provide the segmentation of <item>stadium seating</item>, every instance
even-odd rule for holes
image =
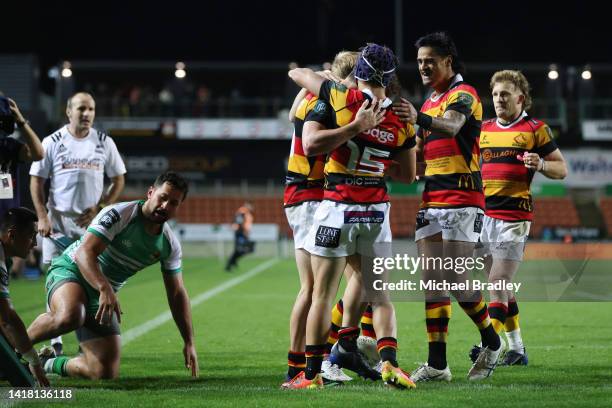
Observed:
[[[608,233],[608,237],[612,237],[612,197],[605,197],[600,200],[600,208],[604,223]]]
[[[576,208],[571,198],[567,197],[559,198],[536,198],[534,204],[534,219],[530,233],[530,237],[539,238],[544,227],[580,227],[580,220]]]
[[[283,207],[282,197],[269,196],[245,197],[191,196],[180,208],[176,218],[181,222],[188,223],[206,223],[215,224],[232,223],[235,212],[247,199],[254,205],[255,223],[274,223],[280,226],[281,235],[292,237],[291,230],[287,222]],[[531,238],[540,238],[543,228],[550,227],[580,227],[580,220],[576,208],[571,198],[567,197],[561,198],[536,198],[534,205],[534,220],[530,234]],[[413,238],[415,231],[415,217],[419,208],[420,196],[391,196],[391,226],[394,238]],[[601,202],[601,209],[608,231],[612,231],[612,198],[603,198]]]

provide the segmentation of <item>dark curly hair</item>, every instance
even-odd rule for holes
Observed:
[[[434,32],[421,37],[414,43],[417,50],[422,47],[431,47],[438,55],[443,57],[450,56],[452,57],[452,68],[455,73],[465,73],[465,66],[459,58],[456,46],[452,38],[445,32]]]

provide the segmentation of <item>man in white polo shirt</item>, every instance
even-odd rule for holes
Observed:
[[[79,92],[68,99],[66,111],[69,123],[44,139],[42,143],[45,151],[43,159],[32,164],[30,171],[31,178],[30,187],[33,202],[38,218],[38,231],[43,238],[42,245],[43,270],[47,270],[53,258],[62,254],[62,245],[66,246],[85,233],[86,228],[102,207],[116,201],[124,187],[124,176],[126,168],[113,140],[104,133],[98,131],[92,127],[95,116],[95,101],[89,93]],[[57,353],[61,354],[61,338],[51,340]],[[49,197],[46,201],[44,188],[46,179],[50,179]],[[108,189],[104,192],[104,174],[112,181]]]

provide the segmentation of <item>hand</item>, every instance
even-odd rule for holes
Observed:
[[[184,357],[185,361],[185,367],[191,370],[191,376],[196,379],[199,375],[199,367],[197,358],[197,354],[195,348],[192,343],[185,343],[183,350]]]
[[[110,326],[112,321],[113,313],[116,313],[119,324],[121,321],[121,314],[122,314],[119,302],[117,297],[112,288],[108,284],[108,286],[100,291],[99,302],[99,307],[95,315],[95,319],[98,323],[102,325],[106,325]]]
[[[51,223],[48,215],[45,215],[43,218],[39,218],[37,228],[39,234],[44,237],[48,237],[50,235],[51,229]]]
[[[7,98],[9,103],[9,108],[11,111],[16,122],[21,123],[25,122],[26,121],[22,114],[21,113],[15,101],[9,98]]]
[[[395,114],[399,117],[401,121],[414,125],[416,123],[417,115],[417,111],[413,105],[407,100],[403,98],[400,98],[400,102],[393,104],[392,109]]]
[[[29,368],[31,372],[41,387],[49,387],[50,385],[49,380],[48,380],[44,371],[41,364],[34,365],[30,364]]]
[[[375,127],[383,121],[385,115],[385,111],[380,104],[378,100],[375,97],[371,102],[367,100],[364,101],[356,114],[354,121],[358,126],[359,133],[371,129]],[[370,105],[368,108],[368,104]]]
[[[340,82],[343,80],[339,78],[331,71],[329,70],[324,70],[322,71],[317,71],[316,74],[317,74],[328,80],[331,80],[335,82]]]
[[[525,167],[526,167],[531,170],[537,171],[541,170],[541,163],[540,156],[536,153],[532,153],[526,152],[521,156],[522,155],[517,155],[517,159],[524,162]]]
[[[87,227],[91,222],[97,214],[98,212],[99,207],[97,206],[92,206],[94,207],[87,208],[82,214],[77,217],[75,221],[77,225],[83,228]]]

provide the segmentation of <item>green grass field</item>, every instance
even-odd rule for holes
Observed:
[[[222,266],[216,259],[186,259],[184,277],[191,299],[267,262],[269,267],[236,285],[205,300],[193,308],[193,315],[201,373],[200,379],[191,379],[183,365],[181,338],[172,319],[127,343],[122,351],[121,378],[113,381],[89,381],[51,377],[52,385],[75,388],[75,398],[69,406],[105,407],[124,406],[152,407],[227,406],[337,406],[412,406],[417,407],[470,406],[609,406],[612,399],[612,354],[610,350],[612,303],[520,303],[523,333],[530,359],[529,367],[499,368],[492,379],[470,384],[465,377],[470,365],[467,353],[478,337],[470,320],[456,306],[450,325],[449,362],[454,378],[451,384],[423,384],[415,390],[402,392],[385,388],[381,383],[369,383],[356,379],[346,386],[317,391],[290,392],[278,389],[285,373],[288,342],[288,317],[298,284],[293,260],[271,260],[250,258],[243,260],[237,273],[228,274],[222,271]],[[129,281],[119,296],[123,312],[123,334],[168,310],[160,272],[154,267],[141,272]],[[396,303],[398,322],[399,360],[403,369],[410,370],[426,359],[427,345],[422,302]],[[44,309],[43,281],[32,281],[14,280],[10,286],[14,304],[27,325]],[[66,354],[74,354],[77,348],[75,335],[64,336]],[[540,269],[543,265],[525,263],[524,268]],[[41,406],[39,402],[20,406]]]

